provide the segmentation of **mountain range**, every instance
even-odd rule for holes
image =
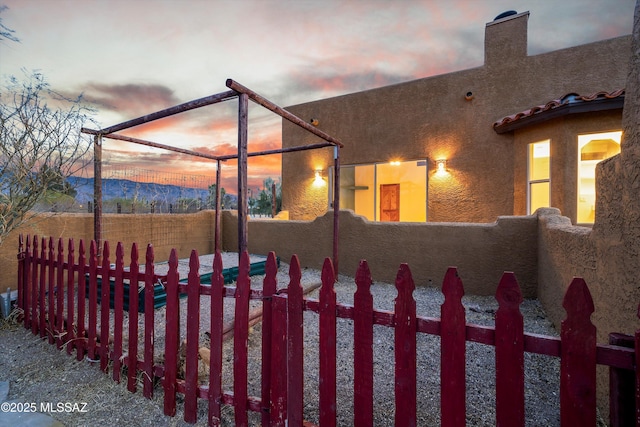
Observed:
[[[151,183],[139,182],[123,179],[116,179],[110,178],[102,180],[102,196],[103,200],[121,199],[135,199],[141,201],[158,201],[171,203],[181,199],[199,199],[205,202],[209,196],[209,189],[191,188],[174,185]],[[89,201],[93,201],[94,187],[94,178],[75,177],[73,176],[66,179],[69,183],[76,191],[76,201],[80,203],[85,203]]]

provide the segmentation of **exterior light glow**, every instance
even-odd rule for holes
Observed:
[[[314,172],[314,178],[313,185],[316,186],[321,186],[325,184],[325,182],[322,175],[323,171],[322,169],[316,169]]]
[[[440,174],[446,173],[447,171],[446,163],[446,159],[441,159],[436,161],[437,168],[437,172]]]
[[[400,161],[392,161],[391,160],[390,165],[394,166],[398,166],[402,164],[401,163]]]

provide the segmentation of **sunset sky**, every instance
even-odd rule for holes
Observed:
[[[225,79],[232,78],[282,107],[483,65],[484,25],[506,10],[529,11],[528,51],[532,55],[631,33],[635,0],[417,0],[393,1],[371,0],[280,0],[0,0],[0,4],[9,7],[0,14],[3,24],[14,30],[20,42],[0,41],[0,75],[24,77],[23,69],[42,71],[54,90],[74,97],[82,93],[86,102],[94,106],[99,127],[105,127],[194,99],[226,91]],[[237,128],[237,101],[229,101],[122,132],[127,135],[208,153],[227,154],[236,152]],[[146,170],[215,176],[215,163],[156,149],[108,140],[104,144],[105,158],[113,165]],[[254,104],[250,106],[249,151],[259,151],[281,147],[281,122],[277,116]],[[280,155],[249,159],[249,184],[254,188],[261,187],[263,179],[280,177]],[[224,187],[235,193],[235,167],[231,163],[223,165]]]

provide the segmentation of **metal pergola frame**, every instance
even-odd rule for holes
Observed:
[[[220,175],[222,161],[238,159],[238,244],[239,254],[247,250],[248,234],[247,173],[247,161],[248,157],[308,150],[334,146],[334,166],[335,170],[333,208],[334,213],[333,246],[333,263],[336,274],[338,274],[339,200],[340,163],[339,150],[343,145],[339,140],[329,135],[253,91],[231,79],[226,79],[226,85],[230,90],[191,101],[98,130],[82,128],[81,133],[94,135],[94,238],[100,251],[102,236],[101,224],[102,218],[102,139],[106,138],[134,143],[217,161],[216,179],[215,242],[215,251],[220,250],[220,222],[221,200]],[[132,137],[115,133],[139,125],[202,107],[230,100],[235,98],[239,100],[238,115],[238,154],[215,156]],[[248,153],[248,99],[256,103],[324,140],[323,142],[300,146]]]

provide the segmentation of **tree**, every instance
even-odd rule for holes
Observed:
[[[74,99],[67,98],[51,90],[43,75],[37,72],[26,74],[23,83],[14,77],[10,77],[0,93],[0,245],[11,231],[35,218],[39,213],[33,208],[39,203],[45,202],[54,193],[72,195],[73,191],[65,179],[80,172],[91,159],[87,155],[91,143],[79,132],[83,124],[91,119],[93,111],[82,103],[81,97]],[[4,33],[0,37],[6,37]]]
[[[19,39],[15,36],[15,32],[14,30],[7,27],[2,23],[2,19],[0,16],[0,41],[5,40],[11,40],[9,41],[19,42]],[[1,13],[9,8],[6,6],[0,6],[0,13]]]
[[[263,188],[258,195],[257,199],[254,200],[254,213],[271,216],[272,212],[272,187],[274,183],[273,179],[269,177],[263,181]],[[281,211],[281,202],[282,198],[281,193],[281,186],[280,182],[275,183],[276,189],[276,212]]]

